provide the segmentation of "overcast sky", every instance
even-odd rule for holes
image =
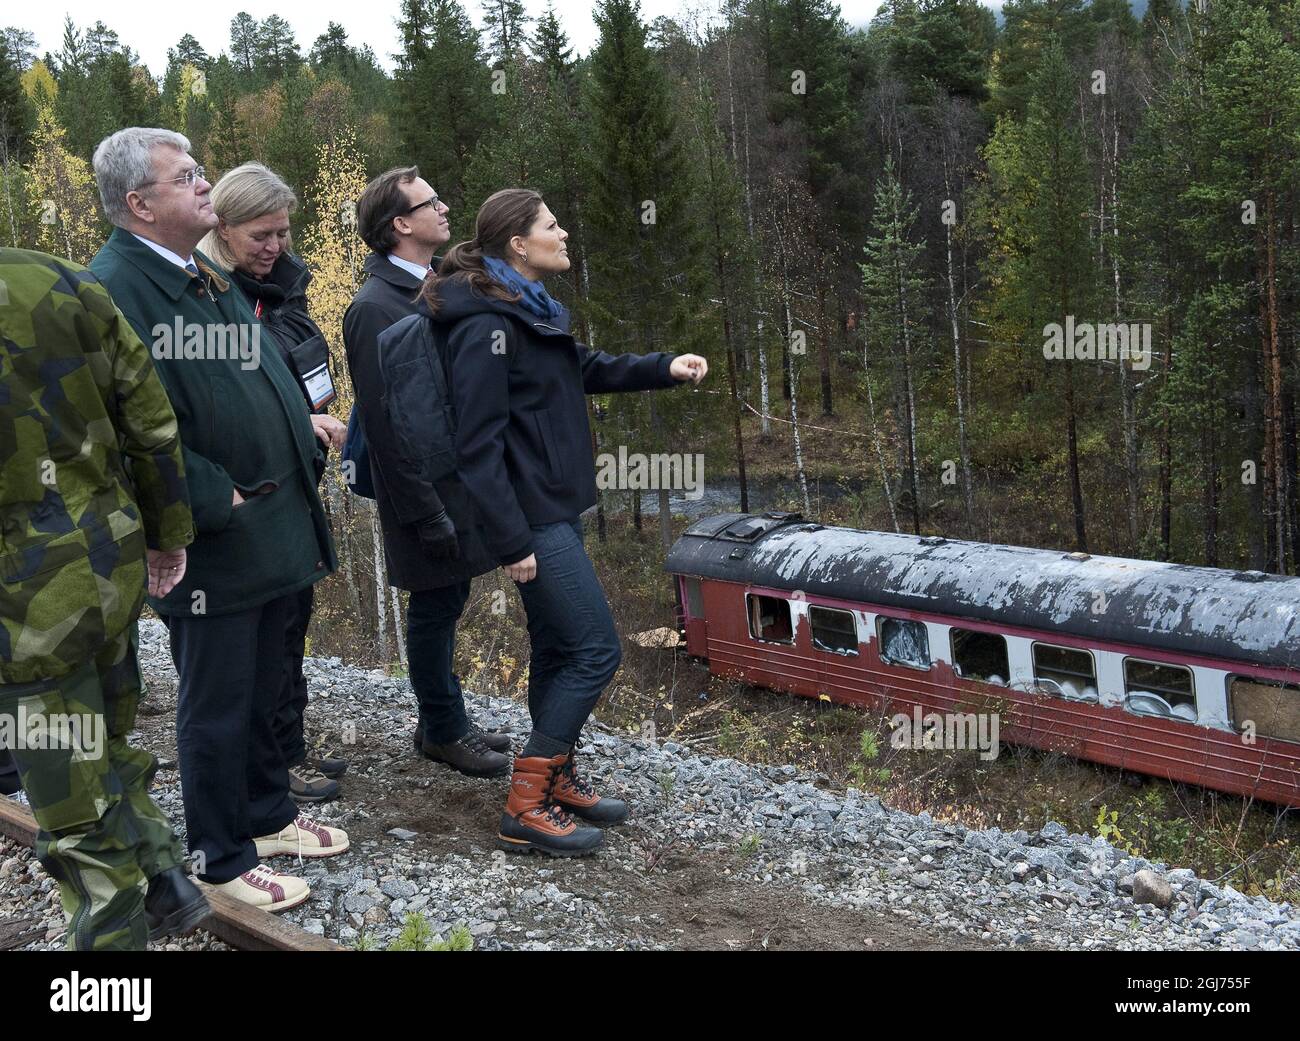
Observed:
[[[392,69],[391,55],[398,49],[396,23],[401,0],[227,0],[201,5],[150,0],[127,3],[102,0],[50,0],[35,7],[7,3],[2,25],[18,25],[37,34],[37,55],[59,50],[64,17],[69,14],[81,29],[100,20],[119,33],[121,40],[139,53],[155,77],[164,73],[167,51],[187,31],[213,56],[228,47],[230,20],[241,10],[260,20],[275,12],[290,22],[304,55],[331,20],[343,25],[354,45],[369,44],[385,68]],[[591,0],[555,0],[554,7],[578,54],[586,54],[596,39]],[[640,0],[646,22],[661,15],[678,16],[689,6],[705,11],[718,7],[716,0]],[[840,9],[848,24],[865,26],[880,6],[880,0],[841,0]],[[545,10],[545,0],[524,0],[528,14],[534,18]],[[463,0],[472,18],[481,26],[480,0]],[[1000,1],[983,0],[987,7],[1001,7]]]

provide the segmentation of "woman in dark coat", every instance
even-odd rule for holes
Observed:
[[[608,355],[577,343],[569,332],[569,312],[547,294],[541,279],[569,269],[565,233],[536,191],[508,189],[490,196],[477,213],[475,238],[451,248],[422,290],[421,307],[433,326],[433,340],[446,363],[456,420],[457,473],[482,517],[484,543],[517,586],[527,614],[530,637],[529,707],[534,729],[514,766],[509,798],[500,824],[499,845],[510,852],[537,849],[556,855],[583,855],[599,846],[602,833],[573,819],[612,824],[626,819],[627,807],[621,800],[599,796],[577,770],[574,753],[581,729],[619,664],[622,653],[608,603],[583,546],[580,516],[597,498],[585,394],[669,388],[689,379],[698,383],[708,371],[705,359],[696,355]]]
[[[315,433],[325,449],[342,447],[346,427],[326,411],[336,396],[330,372],[328,342],[309,314],[306,291],[312,275],[305,264],[291,252],[289,213],[298,205],[295,194],[281,178],[262,164],[248,163],[227,172],[211,190],[211,202],[220,222],[201,243],[201,250],[228,269],[299,384]],[[340,788],[337,779],[346,770],[346,760],[329,758],[308,762],[302,719],[309,696],[302,666],[313,603],[313,587],[308,586],[298,595],[294,614],[288,619],[281,697],[274,724],[289,770],[291,796],[301,802],[321,802],[337,797]]]

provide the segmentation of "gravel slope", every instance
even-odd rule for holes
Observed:
[[[340,801],[307,809],[318,820],[348,829],[354,848],[341,857],[315,861],[278,857],[274,866],[309,878],[313,897],[287,915],[305,928],[351,945],[362,935],[382,948],[397,935],[408,913],[418,910],[441,936],[463,923],[480,949],[805,948],[1283,949],[1300,948],[1300,911],[1129,856],[1101,841],[1049,824],[1038,833],[975,831],[890,809],[854,790],[833,793],[791,766],[761,769],[692,752],[670,742],[656,745],[589,726],[581,761],[598,786],[631,801],[632,822],[608,831],[602,852],[581,861],[512,856],[494,849],[493,838],[507,787],[505,780],[471,780],[416,756],[410,745],[415,707],[408,683],[327,659],[308,659],[309,734],[351,760]],[[163,758],[155,797],[183,829],[174,740],[175,676],[160,623],[141,622],[141,658],[152,693],[140,719],[140,740]],[[0,841],[0,917],[36,916],[46,929],[30,948],[61,948],[64,935],[56,891],[28,852]],[[475,695],[471,709],[482,725],[526,734],[526,711],[513,701]],[[1168,885],[1169,907],[1133,903],[1134,875],[1148,868]],[[202,933],[171,947],[222,946]]]

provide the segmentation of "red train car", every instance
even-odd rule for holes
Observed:
[[[1060,751],[1082,759],[1290,806],[1300,803],[1300,578],[833,527],[804,522],[798,514],[722,514],[695,522],[674,545],[663,568],[675,576],[688,654],[707,660],[712,672],[773,689],[894,712],[960,717],[996,715],[1000,741]]]

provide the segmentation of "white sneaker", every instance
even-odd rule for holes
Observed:
[[[340,829],[323,826],[301,814],[277,834],[260,837],[254,840],[259,858],[288,854],[306,858],[335,856],[349,850],[349,840],[346,832]]]
[[[311,891],[306,881],[297,877],[278,873],[260,864],[229,882],[215,885],[214,888],[247,904],[269,912],[279,912],[296,906],[306,901]]]

